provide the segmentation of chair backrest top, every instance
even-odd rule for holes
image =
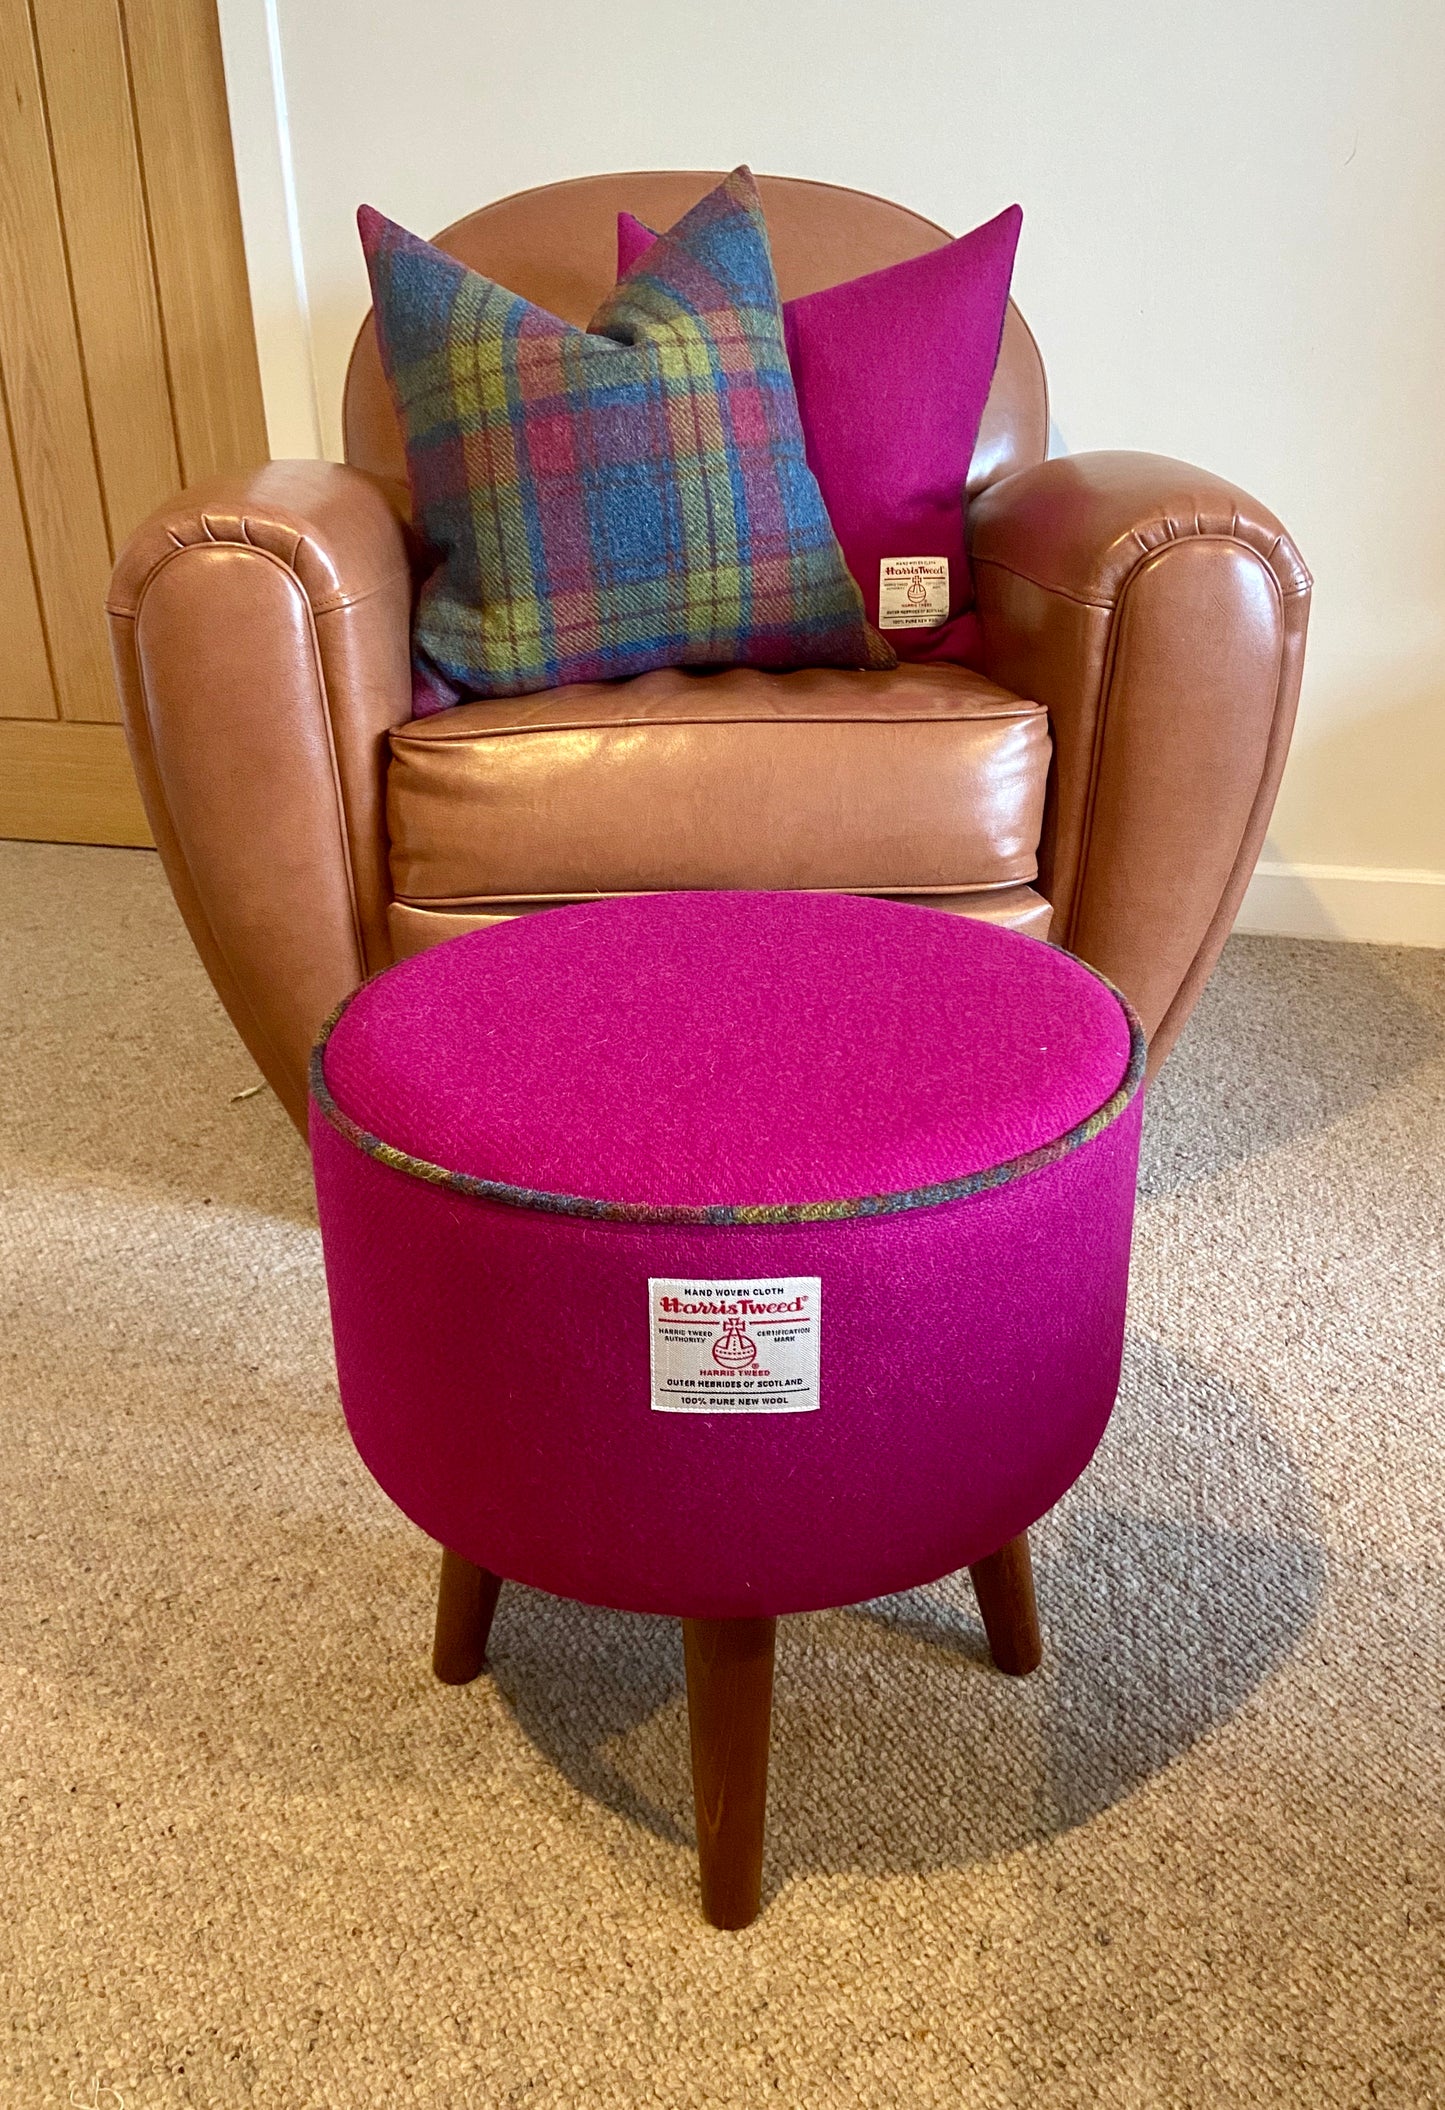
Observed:
[[[520,192],[474,212],[435,236],[436,246],[563,319],[584,327],[616,279],[616,214],[627,209],[652,227],[667,228],[721,178],[717,172],[653,171],[588,176]],[[783,299],[822,289],[923,253],[952,239],[945,230],[903,207],[867,193],[803,179],[762,176],[757,179]],[[997,367],[968,478],[970,494],[1014,471],[1044,459],[1048,418],[1045,374],[1037,346],[1019,311],[1010,303]],[[354,346],[344,387],[345,458],[401,493],[407,485],[402,439],[381,368],[373,317],[369,312]]]

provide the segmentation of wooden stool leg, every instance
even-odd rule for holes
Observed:
[[[433,1652],[433,1672],[440,1681],[457,1686],[474,1680],[485,1667],[487,1642],[501,1587],[501,1579],[468,1561],[446,1547],[442,1553]]]
[[[743,1929],[757,1916],[760,1900],[776,1622],[771,1618],[682,1620],[703,1912],[709,1924],[722,1929]]]
[[[1027,1534],[1022,1534],[983,1561],[972,1566],[970,1572],[994,1662],[1001,1671],[1014,1676],[1026,1676],[1040,1665],[1042,1651]]]

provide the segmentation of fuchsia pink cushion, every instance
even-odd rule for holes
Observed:
[[[785,333],[808,458],[848,564],[862,592],[867,613],[902,659],[970,661],[979,639],[965,539],[965,486],[999,350],[1022,214],[1015,205],[971,233],[913,260],[783,304]],[[948,560],[948,618],[938,627],[894,628],[878,603],[882,560],[932,557]],[[625,276],[656,238],[642,223],[624,212],[618,220],[618,276]]]
[[[630,898],[531,915],[408,960],[357,992],[313,1062],[313,1149],[343,1402],[358,1448],[385,1489],[430,1534],[495,1573],[589,1601],[687,1616],[724,1617],[845,1603],[916,1584],[984,1557],[1035,1520],[1081,1471],[1105,1426],[1119,1374],[1136,1155],[1143,1040],[1117,993],[1067,955],[1011,932],[929,910],[835,895],[704,893]]]

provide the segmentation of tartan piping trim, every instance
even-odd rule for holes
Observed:
[[[1120,1085],[1100,1107],[1068,1131],[1027,1152],[953,1180],[897,1192],[804,1204],[671,1204],[631,1203],[536,1189],[458,1172],[405,1152],[362,1127],[338,1106],[326,1081],[324,1057],[330,1036],[366,983],[343,999],[324,1026],[309,1060],[309,1084],[313,1100],[328,1123],[360,1152],[413,1178],[467,1196],[535,1212],[622,1223],[750,1227],[866,1218],[940,1206],[1015,1182],[1062,1159],[1099,1136],[1123,1114],[1142,1084],[1148,1045],[1137,1015],[1119,990],[1086,962],[1076,961],[1113,995],[1129,1026],[1129,1059]]]

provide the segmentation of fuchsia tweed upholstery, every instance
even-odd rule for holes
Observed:
[[[1137,1149],[1143,1040],[1117,993],[1068,956],[1018,934],[925,909],[837,895],[704,893],[629,898],[537,914],[429,951],[369,983],[342,1010],[313,1062],[313,1149],[343,1402],[358,1449],[384,1488],[431,1535],[494,1573],[589,1601],[700,1618],[780,1613],[878,1596],[980,1559],[1036,1520],[1083,1469],[1103,1430],[1118,1382]],[[651,1405],[649,1278],[705,1283],[818,1279],[822,1310],[815,1411],[660,1413]]]
[[[783,304],[783,322],[808,459],[850,569],[862,592],[869,621],[878,624],[880,563],[884,558],[943,557],[949,561],[949,619],[936,627],[884,631],[901,660],[975,662],[980,641],[966,546],[965,485],[999,352],[1022,215],[1016,205],[960,238],[911,260]],[[618,217],[618,276],[625,276],[656,238],[644,224],[625,212]]]

